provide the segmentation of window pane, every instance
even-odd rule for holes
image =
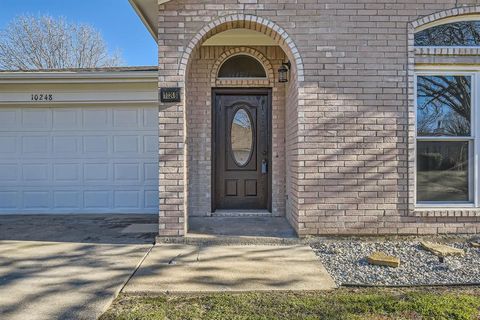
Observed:
[[[432,27],[418,32],[415,35],[415,45],[418,46],[480,46],[480,21],[462,21],[460,22],[455,22]]]
[[[470,136],[471,130],[471,76],[417,76],[417,136]]]
[[[469,201],[468,164],[468,154],[469,142],[465,141],[455,142],[419,142],[417,144],[417,201],[441,201],[445,202],[452,201]]]
[[[236,163],[240,166],[245,166],[248,162],[251,156],[253,149],[253,133],[252,124],[250,118],[245,109],[239,109],[235,114],[231,124],[231,148],[233,153],[233,157]]]
[[[219,71],[218,76],[220,78],[265,78],[266,74],[264,69],[260,62],[254,58],[246,55],[237,55],[230,58],[224,62]]]

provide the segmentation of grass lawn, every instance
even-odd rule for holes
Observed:
[[[238,294],[226,293],[187,295],[163,295],[159,296],[137,295],[120,295],[108,311],[99,320],[122,319],[166,319],[170,320],[203,319],[213,320],[220,319],[246,319],[250,320],[261,319],[324,319],[328,320],[345,319],[366,319],[370,320],[389,319],[432,319],[437,320],[446,319],[450,320],[461,319],[480,319],[480,288],[466,289],[340,289],[330,292],[310,292],[242,293]]]

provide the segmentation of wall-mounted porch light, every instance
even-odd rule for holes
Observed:
[[[285,62],[287,63],[282,63],[278,70],[279,78],[279,82],[281,83],[285,83],[289,81],[288,76],[289,71],[291,67],[291,65],[290,61]]]

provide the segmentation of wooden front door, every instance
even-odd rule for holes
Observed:
[[[250,89],[224,90],[218,89],[213,91],[214,133],[213,158],[214,162],[214,209],[270,209],[270,169],[271,165],[270,156],[270,114],[271,106],[270,91]]]

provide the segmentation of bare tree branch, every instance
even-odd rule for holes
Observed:
[[[467,76],[418,76],[417,98],[418,100],[417,119],[417,134],[423,136],[439,135],[458,136],[469,136],[471,131],[470,127],[471,107],[471,78]]]
[[[63,18],[55,18],[48,16],[37,17],[29,15],[24,15],[16,18],[4,29],[0,31],[0,69],[7,70],[63,69],[68,68],[85,68],[108,67],[123,65],[123,61],[118,51],[110,53],[101,34],[90,25],[69,23]]]
[[[449,23],[432,27],[418,32],[415,35],[415,45],[420,46],[476,46],[480,45],[480,21],[459,21],[457,22]]]

